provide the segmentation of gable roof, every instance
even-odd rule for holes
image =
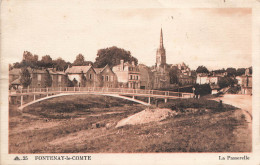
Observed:
[[[98,74],[102,72],[104,68],[94,68],[95,72]]]
[[[94,72],[96,73],[96,72],[93,68],[92,66],[72,66],[71,68],[67,68],[65,72],[65,73],[72,74],[80,74],[81,72],[85,73],[89,71],[91,69],[93,69]]]
[[[106,68],[110,68],[109,69],[112,73],[114,73],[110,67],[109,67],[108,63],[105,67],[101,68],[94,68],[95,72],[98,74],[99,74],[105,70]]]

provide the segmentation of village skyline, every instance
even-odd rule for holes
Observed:
[[[251,37],[251,9],[246,8],[196,9],[189,8],[181,9],[172,8],[168,9],[161,8],[155,9],[150,8],[130,9],[115,8],[111,9],[103,8],[88,8],[84,2],[81,4],[65,3],[57,9],[52,2],[46,2],[45,6],[40,5],[36,2],[29,2],[14,6],[10,4],[5,4],[7,7],[3,9],[12,11],[4,13],[2,36],[6,41],[2,44],[3,54],[9,54],[3,60],[8,63],[14,63],[22,60],[22,52],[27,50],[39,56],[49,55],[54,59],[60,57],[66,61],[74,62],[76,56],[81,53],[85,58],[86,61],[95,61],[97,50],[109,47],[116,46],[131,52],[132,56],[136,57],[140,63],[150,66],[155,65],[156,50],[159,44],[160,30],[162,27],[164,35],[164,44],[166,51],[167,58],[166,60],[168,64],[176,64],[184,62],[194,71],[200,65],[206,66],[210,70],[232,67],[237,68],[246,68],[252,66]],[[229,63],[235,59],[235,63]]]

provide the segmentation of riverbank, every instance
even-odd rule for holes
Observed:
[[[189,108],[187,112],[178,111],[176,115],[168,117],[160,121],[155,121],[143,124],[127,125],[116,128],[116,124],[121,120],[144,110],[147,107],[119,99],[101,96],[70,96],[52,99],[42,103],[38,103],[25,109],[24,112],[17,111],[15,106],[10,107],[9,153],[108,153],[164,152],[247,152],[251,151],[250,142],[245,138],[237,139],[237,132],[242,133],[248,123],[238,115],[234,115],[241,111],[234,109],[229,109],[225,111],[195,111]],[[187,105],[185,101],[179,100],[180,104]],[[207,104],[203,100],[199,100],[202,105]],[[213,101],[208,103],[217,105],[217,102]],[[169,100],[169,104],[174,103]]]

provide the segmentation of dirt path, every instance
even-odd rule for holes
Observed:
[[[245,115],[246,116],[246,120],[250,123],[252,122],[252,96],[248,95],[244,95],[226,94],[222,96],[224,97],[220,97],[213,99],[217,101],[223,100],[223,103],[232,105],[241,109]]]
[[[213,100],[219,101],[222,100],[223,102],[223,103],[232,105],[241,109],[241,112],[237,111],[234,115],[239,116],[241,116],[241,113],[244,114],[246,120],[248,124],[247,123],[247,128],[242,126],[237,128],[234,132],[237,137],[237,141],[240,142],[241,145],[245,145],[244,147],[248,149],[249,150],[251,150],[252,140],[252,100],[252,96],[248,95],[238,95],[226,94],[222,97],[220,97]]]

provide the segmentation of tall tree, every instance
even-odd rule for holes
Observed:
[[[29,86],[31,82],[31,77],[29,72],[27,68],[22,68],[20,81],[23,87],[25,87],[25,88]]]
[[[196,70],[197,73],[209,73],[208,69],[204,66],[199,66]]]
[[[53,67],[53,65],[52,58],[48,55],[44,55],[46,56],[43,56],[40,62],[40,66],[43,67],[48,68]]]
[[[61,59],[63,58],[59,58],[55,60],[53,60],[53,64],[55,68],[59,71],[63,71],[63,70],[67,69],[68,65],[65,61],[66,60]]]
[[[24,67],[28,67],[35,68],[37,67],[38,57],[38,55],[32,55],[32,53],[28,51],[24,51],[23,55],[23,59],[19,65],[15,65],[20,68]]]
[[[72,64],[72,65],[77,66],[81,66],[85,65],[85,59],[83,55],[82,54],[78,54],[80,55],[77,55],[75,60]]]
[[[226,69],[228,77],[229,76],[235,76],[236,74],[236,69],[231,67]]]
[[[136,65],[138,64],[138,60],[134,57],[131,54],[131,52],[115,46],[107,48],[104,49],[100,49],[98,50],[96,59],[94,63],[94,66],[97,67],[103,67],[107,65],[107,64],[111,67],[115,66],[116,65],[120,64],[120,60],[124,60],[124,62],[130,62],[134,61]]]

